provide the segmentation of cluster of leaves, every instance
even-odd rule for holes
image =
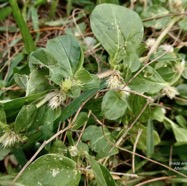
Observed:
[[[9,157],[11,163],[16,162],[13,167],[10,163],[7,169],[8,176],[0,175],[0,184],[6,185],[11,183],[17,185],[65,185],[74,186],[83,184],[105,186],[142,184],[152,182],[158,185],[173,184],[177,183],[181,184],[187,182],[186,167],[187,124],[186,120],[187,90],[187,66],[185,62],[186,55],[184,51],[186,44],[183,40],[186,36],[187,25],[186,12],[187,4],[185,0],[178,1],[172,0],[165,6],[165,1],[157,0],[149,4],[138,2],[135,7],[131,1],[131,6],[134,10],[118,5],[119,1],[98,1],[99,5],[95,7],[90,16],[90,28],[95,36],[89,37],[79,37],[87,27],[81,22],[71,29],[66,29],[65,34],[48,40],[46,46],[36,49],[28,29],[22,30],[25,51],[29,56],[25,64],[20,64],[25,58],[24,51],[16,56],[5,76],[1,76],[1,82],[0,121],[0,157],[2,161]],[[6,7],[2,11],[5,17],[13,11],[15,18],[20,29],[24,24],[24,19],[20,18],[21,14],[15,15],[18,9],[14,0],[10,1],[12,9],[5,3]],[[14,91],[7,91],[6,88],[16,84],[21,89]],[[80,1],[88,10],[93,4]],[[53,15],[58,3],[55,0],[51,14]],[[69,0],[67,7],[72,8],[74,4]],[[88,51],[95,57],[85,55]],[[21,166],[22,168],[19,174],[15,177]],[[40,5],[35,3],[35,7]],[[180,163],[177,168],[176,163]],[[160,166],[155,168],[155,164]]]

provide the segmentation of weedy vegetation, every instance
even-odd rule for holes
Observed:
[[[161,186],[169,185],[174,186],[187,186],[187,66],[186,62],[187,44],[187,11],[187,0],[120,1],[116,0],[79,1],[69,0],[63,3],[57,0],[51,1],[40,0],[30,1],[0,0],[0,7],[0,73],[0,166],[0,185],[31,186],[37,185],[64,186],[125,186],[140,186],[144,185]]]

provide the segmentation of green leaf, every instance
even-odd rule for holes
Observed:
[[[10,175],[0,175],[0,180],[1,186],[6,186],[11,185],[14,178],[14,176]],[[14,186],[24,186],[19,184],[21,183],[15,183]]]
[[[175,118],[179,125],[183,128],[187,128],[187,122],[185,117],[181,115],[177,115],[176,117],[175,115]]]
[[[10,6],[8,6],[4,8],[1,8],[0,15],[0,21],[3,21],[11,12],[12,11]]]
[[[63,154],[67,153],[67,148],[64,143],[60,140],[56,140],[58,141],[54,141],[50,148],[50,153],[54,153],[57,154],[55,153]]]
[[[170,20],[170,17],[163,17],[168,14],[169,14],[169,11],[162,6],[156,5],[152,5],[154,6],[150,6],[142,13],[141,17],[144,19],[147,19],[156,17],[160,17],[157,19],[152,19],[148,21],[145,21],[144,23],[145,27],[152,27],[157,29],[161,29],[165,27]]]
[[[39,93],[48,89],[49,87],[48,81],[46,77],[45,78],[46,72],[43,70],[33,69],[29,76],[28,75],[24,75],[16,74],[14,75],[14,79],[16,82],[21,88],[26,90],[26,96],[31,95],[29,94],[34,94]]]
[[[43,156],[42,156],[36,160],[24,171],[22,175],[18,180],[18,182],[24,185],[30,186],[37,185],[42,185],[51,186],[49,185],[57,186],[61,185],[68,186],[78,186],[79,184],[80,178],[80,174],[78,170],[76,168],[76,163],[72,160],[59,154],[48,154]]]
[[[97,0],[97,4],[108,3],[119,4],[119,1],[117,0]]]
[[[101,164],[99,164],[102,171],[104,177],[107,184],[107,186],[116,186],[115,182],[109,171],[106,167]]]
[[[115,92],[117,91],[111,90],[107,92],[104,96],[102,102],[102,112],[103,112],[105,117],[110,120],[115,120],[121,117],[125,112],[127,108],[127,104],[121,97],[120,93]]]
[[[24,97],[17,98],[12,100],[4,101],[0,101],[0,103],[3,107],[7,114],[7,117],[9,117],[15,113],[13,112],[18,112],[21,107],[25,104],[28,104],[32,102],[37,100],[38,99],[42,98],[47,92],[45,92],[47,91],[36,94],[31,95]]]
[[[131,53],[125,56],[124,61],[124,67],[130,68],[129,69],[133,72],[134,72],[139,69],[140,65],[140,61],[138,55],[134,52]]]
[[[88,119],[88,114],[85,112],[80,112],[72,128],[72,129],[76,130],[83,126],[84,124]]]
[[[29,80],[27,84],[26,95],[27,96],[31,94],[34,94],[42,92],[48,89],[49,87],[48,81],[46,77],[45,76],[45,71],[35,69],[30,73],[29,78]]]
[[[82,54],[83,56],[82,51],[78,42],[73,36],[69,35],[65,35],[57,37],[54,39],[52,39],[47,42],[47,47],[46,47],[49,52],[52,53],[58,64],[63,70],[64,76],[67,77],[73,77],[77,70],[79,70],[82,66],[83,63]]]
[[[6,118],[6,114],[2,106],[0,106],[0,122],[3,122],[1,123],[6,124],[7,123]]]
[[[185,98],[187,98],[186,91],[187,93],[187,84],[181,84],[177,86],[177,89],[180,95],[181,96]]]
[[[74,84],[71,88],[66,94],[70,97],[72,98],[76,98],[80,95],[81,91],[81,86],[79,86],[76,84]]]
[[[61,112],[60,109],[53,109],[55,110],[51,109],[48,105],[45,105],[45,112],[44,110],[43,115],[39,116],[41,115],[37,113],[37,118],[36,120],[35,118],[35,123],[37,119],[38,121],[38,124],[43,132],[44,133],[44,137],[47,139],[53,135],[54,134],[53,131],[53,126],[55,119],[57,119],[59,116]],[[40,124],[39,122],[40,120]]]
[[[186,80],[187,78],[187,67],[185,67],[183,72],[182,75]]]
[[[29,104],[31,105],[24,105],[21,109],[16,118],[14,128],[15,132],[19,133],[20,132],[23,130],[25,130],[29,128],[32,124],[32,123],[34,120],[37,110],[36,106],[33,104]]]
[[[123,60],[125,56],[131,53],[136,51],[136,50],[143,38],[143,26],[141,20],[138,15],[138,14],[131,10],[121,6],[110,4],[103,4],[96,6],[96,7],[93,11],[91,17],[91,27],[94,34],[109,54],[110,56],[110,64],[114,64],[118,63]]]
[[[11,151],[11,149],[5,149],[1,147],[0,148],[0,161],[2,161]]]
[[[182,30],[187,31],[187,17],[185,17],[180,21],[178,23],[181,29],[184,29]]]
[[[78,71],[75,75],[76,82],[82,86],[80,87],[84,90],[87,90],[97,88],[99,88],[100,82],[98,78],[96,77],[98,76],[92,75],[85,69],[82,69]]]
[[[27,76],[29,75],[24,75],[15,73],[14,75],[14,79],[15,81],[18,85],[19,86],[23,89],[26,90],[29,77]]]
[[[133,90],[139,93],[144,93],[146,92],[152,94],[158,93],[161,89],[167,85],[169,84],[165,81],[163,79],[155,69],[149,66],[146,70],[143,75],[141,74],[135,78],[133,80],[130,84],[129,87]]]
[[[128,100],[129,107],[131,112],[131,115],[135,118],[139,116],[140,112],[141,112],[143,107],[147,102],[146,98],[142,97],[143,96],[135,95],[131,94]],[[150,109],[151,108],[147,107],[142,114],[139,119],[139,121],[144,122],[148,122],[146,121],[150,118],[151,114]]]
[[[147,132],[147,127],[146,127],[143,125],[139,123],[135,125],[131,130],[132,134],[130,138],[130,139],[132,143],[133,144],[134,144],[136,139],[137,135],[139,129],[142,129],[142,132],[139,139],[137,144],[137,148],[142,150],[145,151],[147,150],[147,139],[148,141]],[[160,138],[157,132],[158,131],[153,130],[153,133],[152,138],[154,139],[154,143],[152,139],[152,142],[153,144],[152,145],[154,146],[160,143]]]
[[[68,106],[63,109],[62,108],[62,113],[58,119],[57,120],[57,124],[58,122],[59,121],[63,122],[64,121],[70,117],[72,115],[78,110],[82,103],[83,102],[89,98],[90,97],[94,95],[99,89],[100,88],[96,89],[88,90],[87,92],[83,93],[77,98],[72,101]]]
[[[164,118],[165,118],[165,114],[164,109],[159,107],[155,107],[152,111],[151,114],[152,112],[152,119],[159,121],[159,122],[163,122]]]
[[[31,69],[33,64],[38,64],[45,67],[49,69],[49,75],[51,80],[55,83],[60,85],[62,81],[65,76],[64,74],[65,74],[64,70],[57,62],[55,58],[47,49],[41,48],[31,53],[29,60],[29,62],[31,67]]]
[[[92,157],[87,155],[87,159],[88,159],[91,165],[91,167],[95,176],[97,183],[98,186],[107,186],[107,184],[104,177],[100,166],[98,162]]]
[[[12,77],[13,77],[15,72],[15,68],[17,68],[17,67],[20,63],[24,61],[25,57],[24,51],[22,52],[20,52],[13,57],[10,62],[9,72],[8,70],[6,79],[7,83],[8,81],[12,81]],[[17,43],[15,42],[13,45],[14,45]]]
[[[53,55],[53,54],[50,53],[47,49],[43,48],[40,48],[30,54],[29,59],[30,65],[35,64],[39,64],[46,67],[50,69],[51,67],[52,69],[53,65],[57,65],[57,62]]]
[[[89,141],[90,148],[97,153],[97,158],[102,158],[108,156],[110,156],[114,154],[118,153],[118,149],[117,148],[112,146],[110,142],[107,140],[109,140],[114,143],[115,140],[114,139],[108,129],[104,127],[105,128],[94,126],[96,125],[90,125],[92,126],[88,126],[85,130],[82,137],[82,140],[86,142]]]
[[[170,119],[169,121],[167,120],[170,124],[172,129],[175,136],[175,138],[177,142],[177,144],[181,145],[182,144],[187,144],[187,137],[186,132],[187,134],[187,129],[180,127],[172,121]]]

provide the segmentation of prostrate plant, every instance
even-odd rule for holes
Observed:
[[[141,56],[145,51],[141,52],[144,33],[144,25],[136,12],[121,6],[110,4],[100,4],[94,9],[91,15],[91,27],[94,35],[107,52],[109,56],[107,70],[109,75],[100,80],[97,75],[91,74],[84,66],[84,53],[77,39],[71,35],[65,35],[57,37],[48,41],[46,48],[40,48],[31,53],[29,59],[30,74],[14,74],[15,81],[25,92],[26,96],[8,101],[2,101],[0,120],[1,137],[0,141],[5,148],[9,147],[17,150],[17,156],[21,154],[25,160],[23,150],[33,147],[39,149],[33,157],[32,161],[45,146],[45,155],[38,158],[27,168],[29,162],[15,179],[16,183],[29,186],[40,184],[76,186],[80,183],[81,175],[87,177],[92,185],[107,186],[122,185],[124,181],[115,181],[111,175],[110,165],[112,161],[118,162],[117,155],[124,146],[122,146],[125,138],[129,149],[134,143],[133,152],[137,149],[147,156],[160,158],[156,155],[155,146],[161,142],[159,132],[153,128],[154,121],[163,123],[168,130],[173,130],[176,141],[180,143],[187,143],[186,137],[179,134],[186,132],[187,129],[178,128],[176,124],[165,116],[166,112],[157,102],[164,96],[173,99],[183,91],[176,87],[181,77],[186,78],[186,67],[183,55],[172,51],[166,52],[163,46],[159,48],[157,53],[145,57]],[[60,140],[51,142],[65,132],[69,141],[64,143]],[[142,167],[141,159],[136,158],[136,165]],[[147,41],[149,48],[155,44]],[[38,142],[44,142],[41,147],[37,147]],[[62,123],[64,128],[58,131]],[[178,172],[169,167],[172,172]],[[135,179],[133,185],[139,181]],[[97,127],[96,122],[101,125]],[[81,133],[77,134],[81,128]]]

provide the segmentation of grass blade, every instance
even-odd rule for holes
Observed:
[[[36,49],[35,44],[30,33],[26,23],[24,20],[24,19],[21,13],[16,0],[9,0],[10,4],[11,5],[13,14],[17,24],[20,30],[23,40],[25,47],[27,53],[29,54]]]
[[[147,155],[150,156],[153,154],[154,150],[154,135],[153,130],[154,132],[153,127],[153,123],[151,119],[148,120],[147,131]]]

